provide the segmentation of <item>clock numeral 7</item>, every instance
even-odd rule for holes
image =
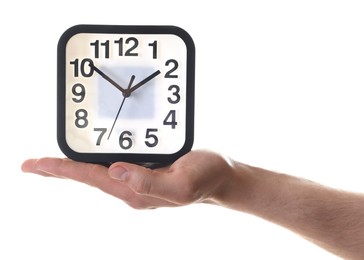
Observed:
[[[101,143],[101,141],[103,137],[107,131],[107,128],[94,128],[94,131],[98,132],[96,131],[100,132],[100,133],[97,139],[96,144],[98,147]]]

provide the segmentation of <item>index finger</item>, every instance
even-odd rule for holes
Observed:
[[[31,159],[24,162],[21,169],[25,172],[30,172],[38,174],[45,176],[53,176],[71,179],[80,182],[99,187],[109,183],[110,179],[107,174],[107,168],[103,166],[95,164],[86,163],[78,162],[67,159],[45,157],[40,159]]]

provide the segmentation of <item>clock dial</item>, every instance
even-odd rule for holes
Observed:
[[[139,161],[145,159],[150,162],[148,155],[164,155],[177,154],[181,151],[190,149],[193,137],[191,130],[193,126],[193,76],[191,72],[189,56],[190,43],[177,34],[172,31],[150,30],[131,30],[135,27],[127,27],[129,30],[119,30],[126,27],[114,27],[112,33],[107,26],[96,26],[97,30],[85,30],[68,35],[59,43],[59,52],[62,56],[58,66],[63,66],[59,71],[58,102],[62,104],[59,108],[59,136],[60,146],[72,151],[72,154],[84,155],[85,161],[90,157],[99,160],[105,160],[109,154],[115,160],[117,155],[127,155],[127,157],[117,157],[121,159],[129,159],[136,155],[135,160]]]

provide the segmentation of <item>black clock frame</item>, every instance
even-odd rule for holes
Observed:
[[[156,167],[174,162],[180,157],[189,152],[192,148],[194,140],[194,122],[195,76],[195,46],[192,38],[186,31],[178,27],[174,26],[113,25],[76,25],[65,31],[58,42],[57,53],[57,138],[58,144],[63,153],[69,158],[77,161],[102,164],[107,166],[114,162],[122,161],[140,164],[150,167]],[[170,154],[157,154],[153,153],[149,154],[129,153],[78,153],[68,146],[66,139],[65,121],[66,117],[65,104],[66,93],[65,89],[66,79],[65,71],[66,63],[66,46],[69,39],[79,33],[94,33],[127,34],[173,34],[180,37],[186,43],[187,53],[187,68],[186,91],[186,130],[185,128],[186,137],[184,145],[178,152]]]

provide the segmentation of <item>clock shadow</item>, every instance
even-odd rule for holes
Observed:
[[[155,106],[154,102],[155,98],[155,83],[153,79],[133,92],[130,96],[126,98],[118,118],[129,119],[146,119],[154,117],[154,110]],[[98,98],[99,116],[109,118],[115,118],[116,115],[124,98],[123,93],[110,83],[100,76],[96,75],[98,78]],[[131,88],[154,72],[153,68],[140,68],[117,66],[111,67],[100,67],[101,70],[123,88],[127,88],[132,75],[136,75]]]

